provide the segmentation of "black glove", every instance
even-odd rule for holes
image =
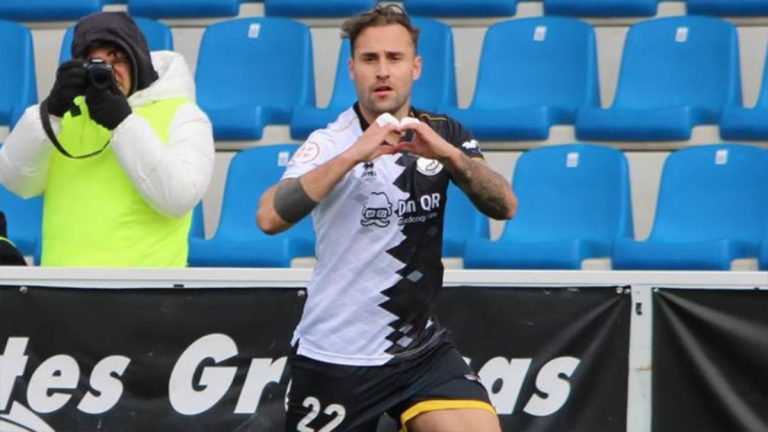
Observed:
[[[84,94],[88,84],[87,72],[83,65],[83,60],[70,60],[60,65],[57,71],[55,83],[47,99],[48,108],[48,112],[53,115],[60,117],[64,115],[73,104],[73,100],[76,96]]]
[[[90,85],[86,91],[86,103],[88,107],[91,118],[96,122],[109,130],[113,130],[127,117],[133,112],[124,94],[118,90],[116,86],[112,85],[109,89],[103,90],[99,90]]]

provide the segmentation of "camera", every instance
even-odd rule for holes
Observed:
[[[86,70],[88,79],[93,87],[99,90],[106,90],[110,88],[115,81],[113,69],[111,65],[107,63],[102,59],[98,58],[94,58],[84,62],[84,67]]]

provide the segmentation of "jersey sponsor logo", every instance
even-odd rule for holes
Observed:
[[[479,144],[477,140],[473,139],[471,140],[463,143],[462,146],[464,149],[471,150],[477,149]]]
[[[439,173],[443,169],[443,165],[439,162],[437,160],[419,157],[416,164],[417,171],[427,176],[433,176]]]
[[[362,209],[361,225],[366,226],[374,225],[380,227],[386,227],[390,224],[390,220],[389,220],[393,213],[393,207],[389,199],[385,193],[381,192],[372,192],[367,202]]]
[[[294,155],[292,162],[298,164],[305,164],[311,162],[317,158],[320,153],[320,149],[318,144],[312,141],[307,141],[298,149]]]

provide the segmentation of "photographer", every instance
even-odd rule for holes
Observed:
[[[63,266],[101,266],[182,267],[186,265],[188,251],[187,242],[192,210],[206,191],[212,175],[214,152],[211,124],[207,117],[194,103],[194,81],[182,56],[169,51],[149,52],[146,40],[134,20],[124,12],[106,12],[89,15],[77,22],[71,48],[73,60],[63,63],[57,70],[55,83],[49,95],[41,104],[28,108],[0,151],[0,183],[23,198],[44,194],[42,249],[42,265]]]

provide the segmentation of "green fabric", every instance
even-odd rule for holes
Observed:
[[[41,262],[44,266],[115,267],[186,267],[188,251],[188,236],[192,215],[191,211],[179,219],[162,215],[151,208],[135,189],[113,153],[110,145],[101,153],[88,159],[72,159],[53,151],[44,198],[42,255]],[[99,149],[111,138],[111,132],[91,120],[83,97],[78,97],[75,101],[82,113],[74,117],[68,112],[62,120],[62,128],[58,138],[62,146],[71,154],[76,156],[90,153]],[[175,98],[156,102],[138,108],[133,111],[146,119],[160,139],[167,144],[169,137],[169,128],[174,115],[187,98]]]

